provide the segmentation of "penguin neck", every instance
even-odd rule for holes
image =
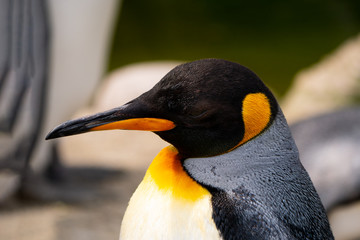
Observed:
[[[123,219],[121,228],[120,239],[145,239],[149,238],[154,239],[222,239],[218,230],[212,218],[212,214],[211,195],[209,191],[195,181],[184,171],[178,151],[172,145],[161,150],[149,167],[143,180],[138,187],[131,198]]]
[[[300,164],[299,159],[298,150],[292,137],[286,120],[280,108],[278,112],[270,126],[259,135],[231,151],[221,155],[211,157],[199,158],[189,158],[184,161],[183,166],[190,176],[203,186],[219,187],[225,189],[232,186],[226,186],[236,178],[238,179],[247,175],[269,168],[276,166],[283,166],[287,164]]]
[[[200,199],[209,194],[207,190],[194,181],[184,170],[182,164],[181,157],[177,150],[174,146],[170,145],[162,150],[155,158],[149,167],[147,171],[146,175],[144,179],[151,182],[154,182],[158,189],[163,192],[167,192],[169,194],[174,198],[189,201],[196,201]]]

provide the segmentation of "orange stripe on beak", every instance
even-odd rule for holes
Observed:
[[[164,119],[152,118],[132,118],[134,119],[129,119],[118,121],[113,122],[98,126],[90,129],[90,131],[113,130],[111,129],[133,130],[154,131],[154,132],[159,131],[165,131],[173,129],[175,125],[172,121]]]

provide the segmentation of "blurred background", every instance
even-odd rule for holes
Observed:
[[[69,119],[109,109],[123,104],[149,89],[175,66],[183,62],[204,58],[221,58],[237,62],[253,70],[275,93],[289,122],[299,149],[302,162],[309,173],[328,212],[336,239],[360,239],[360,106],[360,2],[355,0],[307,1],[250,1],[228,0],[220,1],[206,0],[191,1],[95,0],[3,0],[0,4],[0,239],[54,240],[61,239],[118,239],[121,219],[130,197],[156,153],[167,144],[151,133],[117,131],[92,133],[51,141],[44,141],[45,135],[55,126]]]

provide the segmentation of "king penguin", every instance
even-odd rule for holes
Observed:
[[[278,103],[270,91],[252,71],[236,63],[218,59],[204,59],[183,64],[176,67],[167,74],[150,90],[124,105],[105,112],[63,123],[50,132],[46,139],[50,139],[93,131],[113,129],[140,130],[152,131],[170,144],[157,155],[149,167],[144,178],[131,198],[123,219],[119,239],[222,239],[226,240],[239,239],[333,239],[326,213],[317,193],[307,173],[300,162],[298,151]]]

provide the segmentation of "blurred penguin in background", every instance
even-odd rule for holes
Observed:
[[[43,199],[54,199],[58,198],[56,190],[49,186],[49,179],[45,179],[46,173],[53,170],[59,162],[55,143],[44,142],[45,130],[57,123],[69,118],[74,112],[88,102],[105,69],[110,36],[120,0],[93,1],[85,0],[74,1],[66,0],[59,1],[53,0],[5,0],[0,2],[0,202],[6,199],[19,189],[24,193],[33,197]],[[67,96],[60,95],[65,91]],[[78,93],[81,85],[81,94]],[[36,184],[36,188],[31,187]]]
[[[20,185],[21,177],[25,175],[28,171],[29,165],[38,141],[44,118],[48,80],[49,58],[49,32],[47,6],[45,0],[25,1],[16,1],[6,0],[0,2],[0,30],[1,34],[0,43],[0,115],[0,182],[1,186],[0,199],[4,199],[14,191]]]

